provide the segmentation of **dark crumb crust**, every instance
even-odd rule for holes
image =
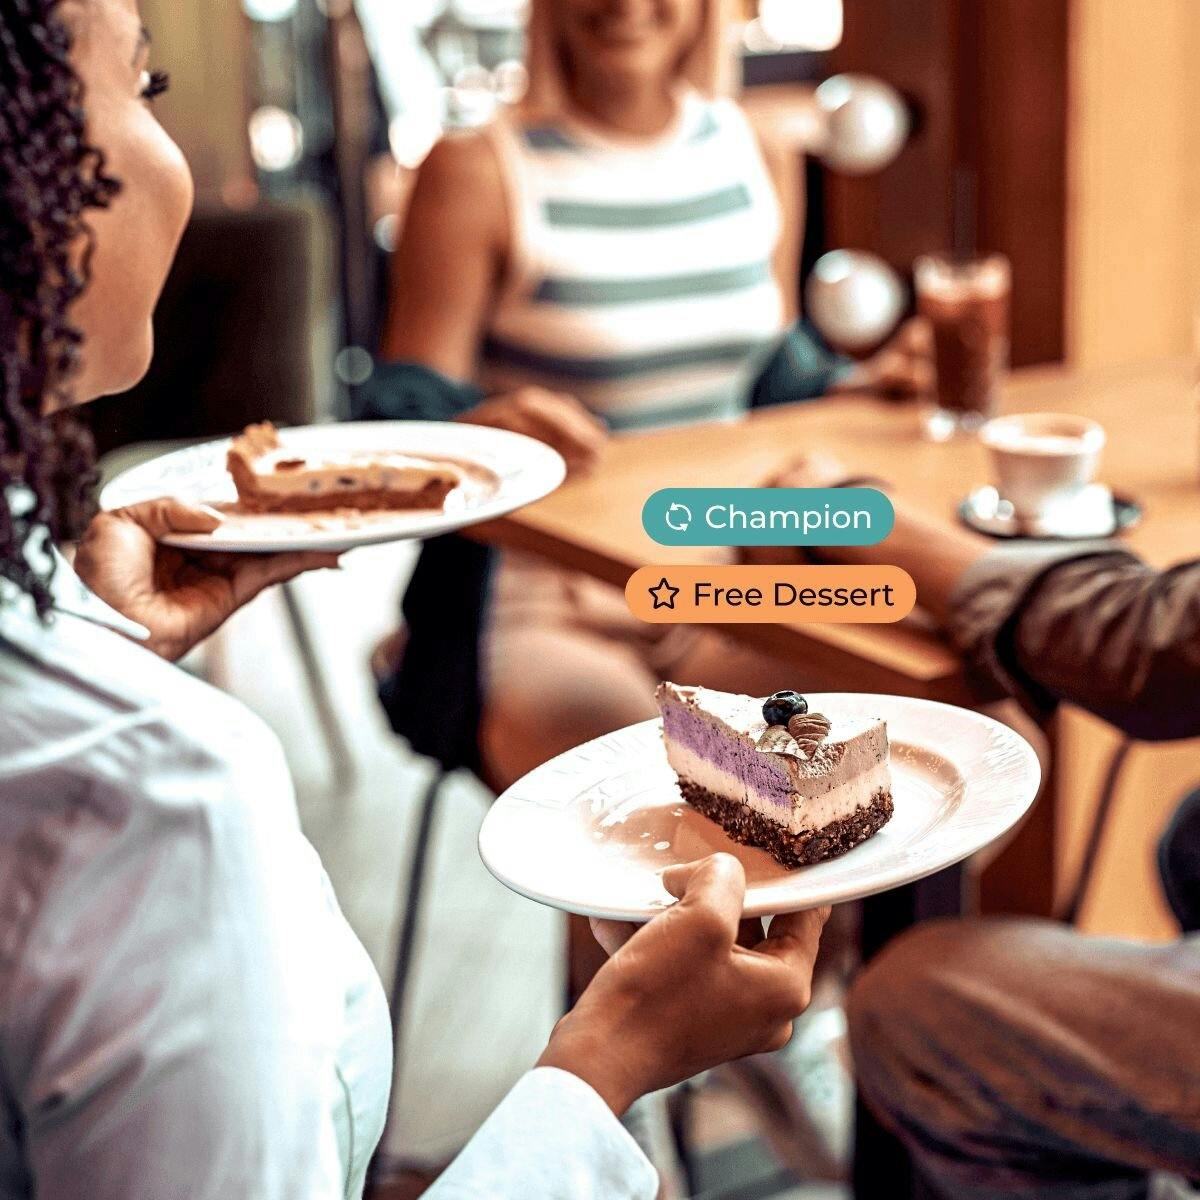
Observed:
[[[810,865],[840,856],[877,832],[893,815],[894,807],[891,792],[881,789],[872,796],[870,803],[848,816],[817,830],[793,834],[742,803],[719,797],[690,781],[680,780],[680,788],[685,800],[704,815],[717,822],[736,842],[764,849],[786,868]]]

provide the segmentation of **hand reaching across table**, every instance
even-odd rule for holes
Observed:
[[[859,362],[833,386],[835,391],[873,392],[888,399],[907,400],[931,395],[935,382],[932,331],[926,318],[914,317],[903,323],[887,342],[869,357]]]
[[[798,454],[787,465],[764,480],[760,486],[782,488],[832,488],[844,485],[852,474],[836,456],[819,450]],[[738,547],[738,561],[750,565],[793,565],[817,562],[819,554],[815,555],[805,546],[752,546]],[[874,482],[863,486],[878,486]]]
[[[463,422],[503,429],[527,435],[548,444],[564,457],[570,474],[586,472],[594,466],[608,437],[604,423],[573,396],[530,386],[489,398],[458,418]]]
[[[149,631],[148,647],[166,659],[176,660],[218,628],[234,612],[271,585],[285,582],[311,569],[337,567],[338,555],[329,553],[244,554],[191,552],[164,545],[158,540],[169,533],[207,533],[221,525],[220,513],[208,508],[191,506],[175,499],[163,498],[100,514],[93,519],[78,546],[74,567],[85,584],[111,607]]]
[[[883,543],[871,546],[773,547],[747,547],[742,550],[741,561],[761,565],[817,562],[850,565],[888,564],[901,567],[915,580],[919,604],[944,625],[951,621],[954,591],[970,567],[982,559],[993,546],[988,539],[949,521],[930,516],[900,498],[886,481],[846,466],[836,457],[817,449],[800,454],[765,482],[764,486],[808,488],[819,487],[863,486],[886,492],[893,505],[896,520],[891,533]]]
[[[765,481],[764,486],[798,488],[830,488],[843,486],[853,473],[842,461],[832,454],[818,450],[798,454],[788,464]]]

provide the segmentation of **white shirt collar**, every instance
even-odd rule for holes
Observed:
[[[51,584],[54,612],[79,618],[116,631],[135,640],[146,641],[151,636],[148,629],[124,616],[88,589],[56,547],[52,552],[55,566]]]
[[[52,599],[51,609],[54,613],[74,617],[115,631],[135,640],[144,641],[149,640],[149,630],[121,614],[87,588],[57,547],[52,547],[48,556],[30,545],[25,552],[35,570],[54,564],[50,587]],[[40,624],[31,599],[10,580],[0,579],[0,618],[9,613]]]

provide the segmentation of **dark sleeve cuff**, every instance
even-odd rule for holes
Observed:
[[[1017,641],[1020,620],[1031,598],[1062,565],[1088,559],[1135,563],[1140,560],[1114,542],[1084,542],[1047,545],[1026,543],[998,546],[966,571],[951,600],[950,633],[966,660],[972,686],[983,702],[1013,696],[1032,714],[1042,718],[1054,710],[1059,698],[1041,686],[1020,666]]]
[[[826,394],[832,385],[853,369],[853,362],[832,350],[812,326],[800,320],[788,330],[752,385],[749,398],[750,408],[757,408],[815,398]]]
[[[355,388],[352,400],[352,417],[356,420],[420,420],[445,421],[454,419],[477,405],[484,398],[481,390],[472,384],[452,379],[421,363],[376,361],[370,376],[365,382]]]

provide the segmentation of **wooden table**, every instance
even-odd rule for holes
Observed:
[[[966,491],[989,478],[984,449],[972,438],[937,446],[921,438],[915,411],[863,397],[846,397],[758,412],[736,426],[698,426],[616,438],[597,473],[504,520],[472,532],[499,545],[527,549],[621,587],[639,566],[705,561],[722,553],[661,547],[641,527],[641,506],[651,493],[666,486],[754,486],[802,450],[821,449],[837,454],[854,472],[884,476],[914,505],[950,520]],[[1165,566],[1200,553],[1200,414],[1192,389],[1194,366],[1171,360],[1086,374],[1059,368],[1014,372],[1005,389],[1003,411],[1064,411],[1093,417],[1109,431],[1101,477],[1116,490],[1139,500],[1146,518],[1125,537],[1128,544],[1155,565]],[[898,625],[728,625],[724,633],[803,663],[841,690],[883,691],[966,704],[971,702],[959,657],[919,613]],[[1050,914],[1055,893],[1056,789],[1050,785],[1026,824],[985,876],[984,903],[994,909]],[[857,1196],[913,1197],[922,1191],[903,1150],[861,1106],[856,1124],[854,1177]],[[864,957],[904,926],[924,917],[955,910],[961,898],[962,875],[953,870],[888,895],[886,904],[864,906]]]
[[[922,439],[915,409],[865,397],[844,397],[761,411],[737,425],[692,426],[615,438],[600,468],[590,478],[571,482],[546,500],[472,532],[496,544],[529,550],[621,587],[639,566],[716,560],[729,552],[659,546],[642,531],[641,506],[651,493],[665,486],[749,486],[761,482],[801,450],[822,449],[838,455],[853,471],[884,476],[910,503],[951,520],[963,494],[989,477],[985,451],[973,438],[938,445]],[[1125,540],[1144,557],[1162,567],[1200,552],[1200,416],[1191,388],[1195,368],[1185,360],[1173,360],[1086,373],[1055,367],[1014,372],[1005,389],[1002,411],[1067,411],[1100,420],[1109,433],[1101,478],[1144,504],[1146,519]],[[793,658],[837,689],[887,692],[965,704],[972,702],[958,655],[919,612],[898,625],[728,625],[722,630],[783,658]],[[1055,889],[1054,803],[1046,798],[988,874],[985,898],[992,909],[1050,913]]]

